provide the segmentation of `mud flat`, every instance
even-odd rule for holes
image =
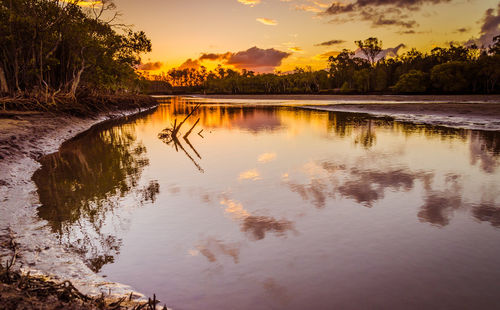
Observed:
[[[500,103],[434,103],[401,103],[355,104],[317,105],[307,105],[305,108],[328,111],[366,113],[378,117],[390,117],[400,121],[404,121],[457,128],[497,131],[500,130]]]
[[[249,102],[253,105],[287,105],[326,111],[360,113],[365,113],[377,117],[388,117],[401,121],[467,129],[496,131],[500,129],[500,95],[420,95],[416,96],[396,95],[205,95],[193,97],[208,103],[217,102],[232,104],[237,104],[241,102]]]

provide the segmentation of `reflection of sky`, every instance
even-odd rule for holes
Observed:
[[[200,173],[185,154],[159,140],[157,134],[187,114],[190,108],[180,101],[173,105],[160,107],[157,112],[135,123],[136,138],[147,148],[149,164],[142,173],[142,185],[157,179],[160,190],[154,203],[133,211],[128,232],[121,236],[123,246],[114,263],[104,266],[103,271],[111,280],[128,283],[147,294],[156,293],[166,303],[176,308],[197,309],[202,307],[226,309],[230,305],[240,305],[240,309],[266,309],[287,306],[293,309],[322,309],[327,305],[345,309],[360,309],[372,305],[383,307],[389,299],[396,308],[427,308],[437,304],[449,307],[492,303],[498,296],[496,281],[500,276],[497,266],[500,261],[499,224],[500,194],[496,185],[499,180],[499,156],[492,145],[498,144],[498,135],[488,142],[480,133],[436,129],[346,115],[281,108],[256,109],[203,107],[186,123],[183,133],[200,117],[200,123],[188,139],[202,159],[195,157],[205,173]],[[459,301],[454,296],[471,296]],[[196,134],[201,128],[203,137]]]

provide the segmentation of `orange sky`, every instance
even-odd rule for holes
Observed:
[[[464,42],[472,38],[490,38],[493,33],[500,34],[498,12],[500,4],[499,0],[342,0],[338,2],[322,0],[121,0],[115,1],[122,14],[122,22],[134,25],[134,30],[144,30],[152,40],[154,51],[142,58],[145,63],[150,62],[148,68],[166,70],[175,67],[204,65],[211,69],[220,63],[239,69],[246,67],[260,72],[285,71],[293,70],[297,66],[311,65],[314,69],[326,68],[327,56],[344,48],[355,49],[354,41],[374,35],[382,40],[385,48],[391,48],[401,44],[427,51],[437,45],[445,45],[448,41]]]

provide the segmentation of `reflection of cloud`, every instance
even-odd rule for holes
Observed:
[[[255,169],[251,169],[253,170],[250,170],[243,172],[240,174],[238,179],[241,180],[259,180],[260,178],[260,173]]]
[[[264,239],[267,232],[273,232],[281,236],[287,231],[293,229],[293,223],[284,219],[278,220],[272,217],[264,216],[259,216],[253,215],[246,210],[241,203],[225,198],[219,202],[226,207],[225,212],[231,216],[235,220],[241,222],[241,230],[251,234],[255,240],[260,240]]]
[[[247,217],[250,216],[250,213],[246,211],[241,203],[238,203],[232,200],[224,199],[219,203],[226,206],[225,212],[229,214],[232,217],[239,220]]]
[[[263,153],[265,154],[261,154],[258,158],[258,161],[262,163],[267,163],[272,161],[276,159],[277,155],[276,153]]]
[[[306,185],[289,182],[288,185],[292,191],[297,193],[301,196],[304,201],[308,201],[311,200],[314,205],[318,208],[322,208],[325,206],[327,195],[326,190],[327,192],[327,186],[319,179],[313,179],[310,183]]]
[[[264,281],[263,285],[267,293],[275,300],[282,305],[286,305],[290,303],[291,298],[288,293],[286,287],[279,285],[273,278],[269,278]]]
[[[483,204],[478,205],[473,208],[473,213],[474,217],[480,221],[483,221],[488,222],[493,226],[499,228],[500,228],[500,207],[496,206],[492,204],[487,204],[483,203]]]
[[[205,240],[199,245],[196,247],[199,252],[208,259],[209,262],[217,262],[217,255],[223,255],[232,257],[235,264],[239,263],[240,244],[236,243],[226,244],[219,240],[210,237]]]
[[[251,233],[256,240],[260,240],[264,239],[267,232],[274,232],[280,235],[284,235],[285,232],[293,229],[293,225],[290,221],[282,219],[283,220],[277,220],[273,217],[259,216],[250,216],[245,218],[242,225],[242,231]]]
[[[273,130],[281,127],[282,126],[281,122],[273,111],[265,110],[256,110],[249,112],[234,118],[231,125],[242,129],[246,129],[253,132],[258,132],[262,130]]]
[[[446,177],[446,184],[450,187],[443,191],[428,191],[425,198],[425,202],[418,214],[420,221],[430,223],[436,226],[442,227],[448,225],[449,223],[451,213],[462,206],[462,196],[461,198],[462,187],[460,183],[460,177],[457,175],[451,175]]]
[[[395,169],[386,171],[370,170],[361,170],[358,168],[346,169],[345,165],[338,165],[328,162],[323,162],[320,166],[313,163],[309,163],[304,166],[305,172],[311,176],[311,181],[307,184],[300,184],[292,181],[288,181],[288,177],[283,179],[292,191],[297,193],[306,201],[311,201],[318,208],[324,207],[329,196],[334,197],[336,193],[346,198],[354,199],[355,201],[370,208],[377,201],[383,198],[386,189],[391,188],[391,189],[408,191],[413,188],[415,179],[420,179],[424,181],[430,176],[424,173],[416,173],[402,169]],[[332,179],[336,173],[345,172],[348,179],[340,180]],[[334,184],[334,190],[330,192],[327,185],[328,179]]]

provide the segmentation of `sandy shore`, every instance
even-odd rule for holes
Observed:
[[[30,112],[0,112],[0,195],[1,199],[0,210],[0,261],[3,262],[12,256],[12,251],[4,245],[12,238],[18,245],[18,259],[15,267],[25,272],[29,271],[33,275],[47,275],[57,281],[69,280],[84,294],[96,296],[102,293],[109,294],[110,298],[127,295],[132,292],[135,299],[140,299],[145,296],[133,291],[129,286],[110,282],[91,271],[76,254],[69,251],[61,246],[54,237],[43,221],[37,218],[38,197],[35,184],[31,180],[32,175],[40,166],[37,160],[42,156],[56,151],[63,142],[88,129],[92,126],[103,121],[138,113],[141,109],[109,112],[92,118],[81,118],[58,114]],[[142,110],[156,108],[151,106],[142,108]]]

